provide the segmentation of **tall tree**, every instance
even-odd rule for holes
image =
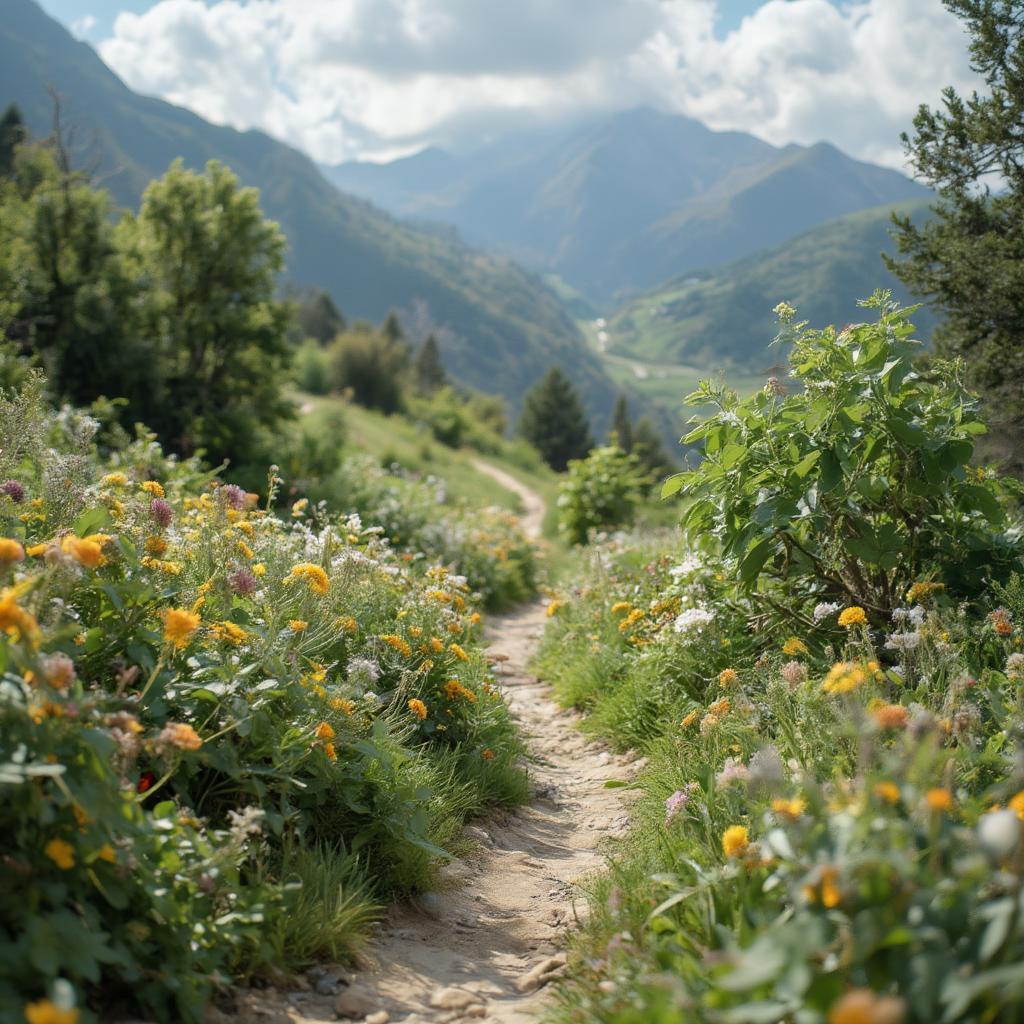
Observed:
[[[309,288],[299,292],[294,300],[299,339],[313,338],[322,346],[329,344],[338,334],[343,332],[347,326],[345,318],[329,294],[321,289]]]
[[[417,354],[414,366],[414,371],[417,390],[423,394],[431,394],[444,387],[447,382],[446,374],[441,360],[440,351],[435,334],[430,334],[422,344]]]
[[[614,437],[615,442],[622,451],[629,453],[633,446],[633,427],[628,408],[627,400],[625,394],[620,393],[615,404],[610,432]]]
[[[111,205],[105,193],[93,190],[83,176],[71,169],[58,131],[52,141],[19,147],[15,158],[12,178],[0,180],[0,313],[6,337],[24,352],[37,356],[47,372],[51,389],[61,398],[83,405],[102,395],[129,399],[128,415],[140,415],[145,397],[152,392],[156,373],[151,354],[134,329],[138,292],[116,244]]]
[[[403,386],[408,376],[409,349],[404,341],[395,339],[367,324],[357,323],[348,331],[338,336],[328,352],[330,384],[333,388],[350,391],[353,400],[358,404],[390,414],[403,408]]]
[[[588,420],[578,395],[570,380],[558,367],[551,367],[546,374],[526,395],[519,425],[519,434],[535,446],[547,463],[558,472],[565,471],[570,460],[585,457],[594,444]]]
[[[980,391],[1017,472],[1024,470],[1024,264],[1024,0],[942,0],[947,8],[963,19],[970,35],[971,66],[984,80],[988,94],[976,92],[966,99],[947,87],[939,110],[922,106],[915,118],[913,136],[903,135],[906,152],[917,173],[939,192],[933,219],[917,227],[906,217],[894,217],[899,256],[885,262],[916,293],[929,299],[947,315],[935,336],[938,353],[964,357],[972,384]]]
[[[392,310],[387,315],[381,327],[382,334],[390,340],[394,342],[405,342],[405,334],[400,321],[396,312]]]
[[[204,448],[214,461],[226,457],[241,463],[260,456],[258,428],[274,429],[292,410],[281,389],[291,350],[286,341],[289,307],[275,298],[278,275],[283,266],[284,238],[277,225],[263,219],[256,189],[239,187],[237,179],[225,166],[211,161],[201,175],[187,170],[177,160],[162,178],[147,187],[138,216],[127,215],[118,226],[118,236],[135,275],[144,285],[141,325],[159,354],[163,393],[148,421],[179,451],[187,453]]]
[[[650,478],[657,482],[672,472],[675,468],[665,449],[662,439],[656,427],[649,417],[644,416],[636,423],[633,433],[632,453],[636,456],[640,467]]]
[[[9,178],[13,176],[15,154],[17,147],[27,139],[27,132],[19,108],[14,104],[10,104],[0,118],[0,177]]]

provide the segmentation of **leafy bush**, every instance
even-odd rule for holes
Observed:
[[[553,601],[539,665],[562,699],[588,711],[587,727],[647,755],[633,838],[591,890],[591,910],[556,1017],[565,1022],[754,1024],[787,1020],[818,1024],[1008,1021],[1024,1017],[1024,825],[1024,704],[1024,576],[1020,572],[1020,525],[1009,513],[1016,487],[968,465],[974,438],[984,430],[954,365],[939,364],[927,380],[916,372],[906,315],[880,301],[880,320],[836,333],[794,329],[793,368],[805,391],[784,398],[775,385],[744,403],[704,385],[698,395],[720,407],[690,438],[705,442],[706,461],[671,486],[689,496],[686,544],[618,538],[590,552],[579,584]]]
[[[560,528],[572,544],[584,544],[592,530],[623,527],[632,523],[643,483],[637,468],[637,459],[613,445],[593,449],[586,458],[569,461],[567,475],[561,486],[558,500]]]
[[[961,365],[936,360],[925,377],[914,368],[921,348],[906,314],[880,294],[866,304],[881,309],[878,321],[837,330],[805,330],[801,324],[785,327],[782,338],[792,342],[791,373],[802,389],[787,395],[777,382],[744,401],[705,382],[688,401],[718,406],[718,411],[695,428],[683,441],[703,443],[705,460],[697,470],[670,478],[662,494],[681,492],[689,501],[683,524],[691,538],[714,534],[745,587],[769,579],[786,583],[783,597],[793,617],[821,600],[848,601],[865,608],[876,624],[884,623],[914,580],[933,575],[957,594],[977,594],[989,577],[1004,578],[1020,561],[1020,545],[1009,534],[1005,498],[1020,495],[1018,484],[971,467],[976,438],[985,432],[974,397],[964,389]]]
[[[330,384],[333,389],[340,391],[350,391],[355,403],[390,414],[403,409],[405,404],[404,385],[409,363],[409,348],[403,340],[396,340],[366,325],[358,325],[339,335],[328,350]]]
[[[329,362],[323,347],[314,339],[307,339],[297,350],[294,365],[294,374],[297,385],[302,391],[319,396],[326,395],[331,387]]]
[[[25,391],[0,404],[0,523],[0,864],[0,1018],[21,1020],[29,1003],[66,1002],[70,984],[83,1023],[116,1006],[167,1021],[198,1021],[208,998],[235,974],[248,975],[287,953],[291,967],[319,955],[337,956],[357,946],[378,898],[423,887],[466,816],[488,803],[517,801],[525,795],[519,744],[479,646],[480,617],[468,584],[426,554],[408,558],[356,515],[335,516],[301,498],[280,518],[238,487],[221,484],[196,461],[169,459],[145,433],[102,464],[93,442],[96,423],[70,409],[51,416],[39,402],[40,381],[33,377]],[[330,916],[309,892],[335,896]]]

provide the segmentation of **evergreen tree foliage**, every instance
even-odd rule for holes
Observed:
[[[615,442],[621,450],[627,453],[631,452],[633,447],[633,427],[628,408],[627,400],[625,394],[620,393],[617,398],[613,413],[611,431]]]
[[[944,0],[945,6],[967,23],[973,69],[983,77],[988,93],[961,97],[951,87],[943,92],[941,109],[922,106],[915,118],[913,137],[902,136],[913,167],[939,194],[933,219],[916,226],[907,218],[895,218],[895,234],[901,258],[887,259],[888,266],[916,293],[929,299],[947,316],[934,337],[940,354],[962,356],[967,363],[970,383],[980,391],[1016,470],[1024,470],[1024,245],[1024,2],[1020,0]]]
[[[14,159],[17,146],[26,140],[27,134],[20,111],[16,105],[10,103],[0,118],[0,177],[9,178],[14,174]]]
[[[381,333],[392,342],[405,342],[405,334],[400,321],[396,312],[392,310],[385,319],[381,327]]]
[[[299,292],[294,300],[296,311],[296,324],[300,341],[311,338],[323,346],[328,345],[340,333],[346,330],[347,324],[344,316],[328,293],[318,288],[308,288]]]
[[[164,177],[147,187],[138,216],[125,215],[116,232],[134,278],[143,285],[139,324],[159,363],[161,383],[159,399],[145,419],[180,452],[188,454],[203,448],[214,461],[225,457],[244,463],[258,455],[258,428],[272,430],[292,412],[281,391],[291,353],[286,338],[289,306],[275,298],[277,277],[283,266],[284,238],[277,225],[263,219],[256,189],[240,188],[236,176],[223,165],[211,161],[201,175],[187,170],[176,160]]]
[[[662,439],[656,427],[649,417],[644,416],[639,419],[633,429],[632,450],[642,471],[656,483],[672,472],[675,468],[665,449]]]
[[[570,460],[584,458],[594,444],[588,420],[576,390],[566,375],[557,367],[552,367],[540,381],[526,395],[519,423],[519,433],[536,448],[547,463],[557,472],[565,471]]]
[[[422,394],[431,394],[443,388],[447,383],[447,377],[441,359],[439,347],[435,335],[431,333],[422,344],[417,354],[414,367],[414,371],[417,390]]]

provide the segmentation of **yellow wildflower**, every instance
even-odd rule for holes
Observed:
[[[334,730],[330,724],[326,722],[320,722],[315,729],[315,734],[318,740],[323,741],[333,740],[336,735]]]
[[[302,498],[293,503],[291,510],[291,515],[296,518],[301,517],[304,513],[309,504],[308,499]]]
[[[749,847],[749,835],[747,827],[734,825],[726,829],[722,836],[722,846],[723,852],[727,858],[732,859],[742,857],[747,851]]]
[[[555,616],[565,604],[564,600],[554,599],[548,603],[546,610],[546,615],[549,619]]]
[[[187,723],[167,723],[160,734],[159,740],[165,744],[176,747],[181,750],[194,751],[199,749],[203,742],[201,738],[192,726]]]
[[[453,654],[459,661],[468,661],[469,656],[459,644],[453,642],[449,646],[449,652]]]
[[[879,727],[883,729],[905,729],[909,720],[908,710],[903,705],[884,703],[872,710],[872,716]]]
[[[864,625],[867,621],[866,614],[863,608],[856,606],[852,606],[843,610],[840,614],[838,620],[838,625],[848,628],[858,625]]]
[[[55,838],[48,841],[44,848],[44,854],[62,870],[69,870],[75,865],[75,854],[74,847],[65,840]]]
[[[9,538],[0,538],[0,562],[9,563],[22,562],[27,554],[21,543],[16,540]]]
[[[954,802],[952,793],[947,788],[934,788],[929,790],[925,794],[925,801],[929,808],[935,811],[942,812],[948,812],[953,808]]]
[[[38,557],[44,555],[49,548],[51,546],[45,542],[30,546],[26,550],[26,554],[31,557]]]
[[[48,999],[44,999],[25,1005],[24,1015],[27,1024],[78,1024],[80,1017],[78,1009],[60,1007]]]
[[[393,634],[381,634],[379,639],[407,658],[411,656],[411,649],[408,643],[400,636]]]
[[[159,556],[165,553],[169,546],[167,541],[163,537],[157,536],[150,536],[145,540],[144,547],[145,551],[152,555]]]
[[[121,472],[113,472],[103,476],[100,481],[102,486],[123,487],[127,485],[128,479],[125,473]]]
[[[429,642],[431,650],[435,653],[441,653],[444,649],[444,642],[439,638],[432,636]]]
[[[260,578],[264,576],[266,572],[266,566],[262,563],[254,563],[250,569],[255,577]]]
[[[250,634],[240,626],[228,620],[222,620],[209,626],[211,635],[216,639],[222,642],[237,646],[241,645],[250,638]]]
[[[911,604],[916,604],[921,603],[926,600],[934,593],[939,592],[945,589],[945,585],[941,583],[926,581],[922,581],[913,584],[907,592],[906,597],[907,602]]]
[[[358,632],[358,624],[354,617],[350,616],[340,616],[334,620],[335,627],[349,633],[354,633]]]
[[[687,729],[695,722],[699,715],[699,711],[695,710],[688,713],[681,721],[681,728]]]
[[[20,606],[16,598],[17,588],[9,588],[0,593],[0,630],[14,640],[24,637],[33,643],[37,643],[39,636],[39,628],[36,618],[29,612]]]
[[[239,538],[236,542],[236,547],[239,552],[244,555],[247,559],[252,560],[254,557],[254,553],[251,547],[243,539]]]
[[[1013,810],[1021,820],[1024,820],[1024,791],[1020,791],[1009,800],[1007,805],[1009,809]]]
[[[337,756],[336,749],[333,742],[328,741],[323,744],[323,750],[328,759],[333,762],[337,760]]]
[[[158,482],[153,480],[149,480],[141,483],[141,489],[155,498],[164,498],[165,494],[164,487]]]
[[[789,637],[782,646],[783,653],[790,657],[808,653],[808,649],[804,641],[796,637]]]
[[[117,861],[116,852],[113,847],[108,843],[106,843],[101,846],[97,852],[97,858],[113,865]]]
[[[103,544],[99,541],[101,536],[103,541],[109,540],[101,535],[85,538],[80,538],[72,534],[68,534],[61,540],[61,550],[85,568],[94,569],[103,565],[106,561],[103,551]]]
[[[632,606],[630,602],[626,601],[619,601],[612,605],[611,612],[614,615],[618,615],[627,613],[632,610]]]
[[[868,674],[863,667],[851,662],[836,663],[827,675],[822,685],[822,690],[827,693],[840,694],[851,692],[867,682],[869,678]]]
[[[896,804],[900,798],[900,791],[897,785],[890,781],[883,781],[876,784],[873,788],[874,795],[886,802],[892,804]]]
[[[201,622],[199,615],[187,609],[181,608],[171,608],[164,613],[164,623],[163,638],[166,643],[180,650],[185,648],[198,628]]]
[[[772,810],[791,820],[798,818],[806,809],[806,802],[801,798],[797,797],[788,800],[779,798],[773,800],[771,804]]]
[[[353,714],[355,707],[352,701],[344,698],[336,698],[329,700],[329,706],[333,709],[341,712],[347,716],[351,716]]]
[[[414,698],[408,701],[407,706],[420,720],[424,720],[427,716],[427,709],[425,704],[421,700]]]
[[[309,624],[308,621],[299,619],[293,619],[288,621],[288,626],[293,632],[298,633],[307,629]]]
[[[300,563],[293,566],[285,580],[286,584],[299,580],[304,580],[310,590],[322,596],[328,593],[330,586],[330,580],[325,570],[320,566],[313,563]]]
[[[736,671],[730,667],[720,672],[718,678],[719,686],[723,688],[728,688],[734,686],[738,683],[738,675]]]

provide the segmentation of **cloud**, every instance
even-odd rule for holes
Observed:
[[[95,16],[88,14],[75,20],[71,25],[72,34],[79,38],[87,37],[97,25],[97,20]]]
[[[715,35],[715,0],[374,0],[161,0],[143,14],[120,14],[100,54],[133,88],[190,107],[211,120],[241,128],[259,127],[325,161],[406,151],[428,143],[458,145],[507,120],[568,117],[648,103],[696,116],[715,128],[747,130],[777,144],[829,140],[857,157],[901,165],[899,138],[920,102],[935,102],[943,85],[969,86],[965,38],[960,23],[934,0],[769,0],[722,38]]]

